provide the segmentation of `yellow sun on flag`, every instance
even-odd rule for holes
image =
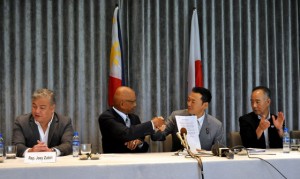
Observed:
[[[117,22],[115,17],[113,17],[112,22],[113,24]]]
[[[115,41],[112,46],[111,50],[110,59],[110,67],[111,69],[113,64],[114,65],[118,66],[120,62],[119,60],[121,56],[120,48],[119,43],[118,41]]]

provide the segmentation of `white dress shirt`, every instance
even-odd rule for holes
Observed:
[[[40,141],[45,143],[47,145],[48,143],[49,131],[52,121],[53,121],[54,113],[53,113],[52,117],[47,126],[47,128],[45,132],[43,131],[42,127],[38,121],[34,120],[35,124],[37,125],[40,137]],[[61,154],[60,150],[59,150],[55,148],[54,148],[56,152],[56,155],[58,156],[62,155]],[[31,148],[28,148],[23,154],[24,157],[25,155],[28,151]]]

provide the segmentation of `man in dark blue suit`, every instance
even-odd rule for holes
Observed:
[[[128,87],[122,86],[117,89],[114,95],[113,102],[114,103],[112,108],[110,108],[101,114],[98,120],[102,137],[102,145],[104,153],[131,153],[148,152],[149,145],[144,141],[144,137],[154,133],[156,129],[163,130],[164,120],[160,117],[156,117],[151,120],[141,124],[139,117],[132,113],[136,106],[136,97],[135,93],[132,89]]]
[[[262,86],[258,86],[252,90],[251,99],[251,105],[253,112],[244,115],[239,118],[240,129],[240,133],[243,145],[248,148],[282,148],[283,124],[284,120],[284,116],[282,112],[278,112],[278,117],[275,115],[270,113],[269,107],[271,103],[271,97],[270,99],[271,94],[270,90],[266,87]]]

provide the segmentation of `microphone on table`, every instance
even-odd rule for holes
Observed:
[[[230,149],[226,147],[218,142],[212,146],[211,150],[214,156],[225,157],[229,159],[233,159],[234,157],[234,153],[229,150]]]
[[[183,140],[185,144],[185,146],[183,146],[187,149],[191,149],[190,148],[188,144],[186,134],[187,136],[187,129],[185,128],[181,128],[180,131],[180,135],[183,136]]]
[[[181,143],[181,144],[185,149],[186,147],[186,146],[185,142],[182,137],[180,133],[181,132],[177,132],[176,134]]]
[[[227,159],[234,159],[234,153],[229,150],[225,151],[224,153]]]
[[[197,160],[198,162],[199,167],[200,167],[202,179],[204,179],[203,166],[202,161],[200,156],[196,155],[191,151],[187,141],[187,129],[185,128],[181,128],[180,131],[180,135],[178,131],[176,134],[180,140],[182,145],[183,145],[183,146],[187,151],[188,155],[192,157],[192,158]]]
[[[180,131],[180,135],[182,139],[183,144],[184,144],[183,146],[186,150],[189,155],[193,158],[197,157],[196,156],[190,149],[190,147],[187,140],[187,129],[185,128],[181,128]]]

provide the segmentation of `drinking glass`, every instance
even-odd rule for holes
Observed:
[[[300,144],[300,140],[298,139],[291,139],[291,144],[290,142],[291,146],[291,150],[298,150],[299,144]]]
[[[9,146],[5,146],[6,155],[6,159],[12,159],[16,158],[17,147],[14,145],[7,145]]]
[[[84,155],[89,155],[91,152],[91,144],[81,144],[81,154]]]

